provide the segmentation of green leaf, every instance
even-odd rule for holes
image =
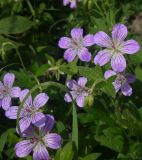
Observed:
[[[142,69],[139,67],[138,66],[135,70],[135,74],[138,80],[142,81]]]
[[[7,17],[0,20],[0,33],[3,34],[16,34],[21,33],[26,31],[32,27],[32,23],[28,18],[20,16],[10,16],[12,17]]]
[[[97,160],[99,156],[100,158],[101,154],[102,153],[92,153],[88,155],[81,160]]]

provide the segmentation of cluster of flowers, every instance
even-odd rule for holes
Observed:
[[[133,54],[137,52],[140,48],[139,43],[132,39],[130,40],[124,41],[127,35],[127,27],[123,24],[116,24],[113,28],[112,33],[112,37],[111,37],[104,32],[102,31],[97,32],[95,35],[89,34],[83,37],[83,29],[79,28],[73,28],[71,31],[71,38],[67,37],[64,37],[60,38],[58,45],[61,48],[66,50],[64,53],[64,59],[68,62],[72,62],[75,58],[77,55],[81,61],[89,62],[91,59],[91,54],[88,49],[87,47],[97,44],[95,45],[105,48],[97,53],[97,54],[94,58],[94,64],[96,65],[103,66],[109,62],[110,60],[111,62],[111,70],[107,70],[104,75],[105,79],[107,79],[112,76],[116,75],[116,79],[113,83],[116,93],[120,90],[122,91],[123,95],[128,96],[132,95],[132,89],[130,85],[129,84],[134,82],[136,77],[130,74],[125,74],[126,65],[126,61],[124,57],[125,54]],[[73,99],[76,99],[77,104],[80,108],[84,106],[84,97],[88,96],[89,93],[85,86],[86,82],[87,84],[87,80],[85,77],[81,77],[77,82],[73,80],[68,81],[67,84]],[[73,101],[72,100],[69,94],[65,94],[65,101],[69,102]]]
[[[36,160],[42,160],[40,159],[49,160],[50,158],[47,149],[48,147],[53,149],[57,149],[61,147],[61,136],[55,133],[50,133],[51,129],[53,128],[54,122],[54,117],[51,115],[44,115],[40,110],[47,102],[49,98],[47,94],[45,93],[39,93],[34,99],[32,103],[32,97],[30,94],[28,97],[25,101],[20,113],[20,123],[19,121],[21,133],[24,139],[24,140],[16,144],[15,149],[16,155],[21,158],[26,156],[32,152],[33,150],[33,159]],[[4,83],[0,82],[0,105],[5,111],[5,115],[10,119],[17,119],[18,108],[20,107],[16,106],[12,106],[12,98],[19,98],[20,102],[22,102],[27,94],[29,93],[29,90],[27,89],[22,90],[18,87],[13,87],[13,86],[15,79],[15,75],[11,73],[8,73],[4,75],[3,82]]]

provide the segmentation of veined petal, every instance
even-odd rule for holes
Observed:
[[[29,125],[30,127],[31,121],[31,117],[25,117],[21,119],[19,123],[21,131],[22,132],[24,132],[27,128],[28,130]]]
[[[72,90],[77,90],[78,88],[77,82],[74,80],[68,80],[66,84],[69,89]]]
[[[69,4],[70,2],[70,0],[63,0],[63,5],[65,6]]]
[[[2,105],[2,99],[0,99],[0,108]]]
[[[94,37],[94,43],[102,47],[107,47],[107,48],[112,46],[113,45],[112,42],[111,38],[104,32],[102,31],[100,31],[96,33]]]
[[[89,34],[87,35],[83,38],[83,46],[85,46],[85,47],[94,45],[94,35]]]
[[[43,93],[39,93],[41,94],[38,94],[35,98],[33,102],[34,107],[38,109],[45,105],[47,102],[49,98],[47,94]]]
[[[73,40],[78,42],[79,41],[83,39],[83,29],[79,28],[73,28],[71,31],[71,36],[73,39]]]
[[[89,62],[91,59],[91,53],[89,52],[87,48],[83,47],[80,49],[79,49],[77,53],[81,61]]]
[[[48,152],[46,148],[42,143],[38,143],[34,149],[33,152],[33,160],[49,160],[49,156]]]
[[[11,90],[11,97],[18,98],[20,95],[21,89],[18,87],[13,87]]]
[[[87,82],[87,78],[85,77],[80,77],[77,82],[78,84],[79,85],[83,87],[85,87],[85,86]]]
[[[68,61],[66,62],[72,62],[74,59],[76,55],[76,50],[72,48],[67,49],[64,53],[64,59]]]
[[[133,83],[136,79],[136,77],[135,76],[131,74],[127,74],[126,77],[128,83]]]
[[[61,147],[61,136],[57,134],[53,133],[52,133],[45,135],[43,138],[43,140],[46,146],[53,149],[57,149]]]
[[[29,92],[29,89],[25,89],[20,92],[20,97],[19,98],[21,102],[22,102],[25,97]],[[29,95],[25,102],[26,105],[28,106],[32,105],[32,99],[31,95]]]
[[[105,79],[107,79],[115,75],[117,75],[115,74],[117,73],[112,70],[107,70],[104,74]]]
[[[121,90],[124,96],[131,96],[132,94],[132,90],[131,86],[127,83],[125,83],[121,86]]]
[[[72,39],[71,39],[67,37],[64,37],[60,38],[60,39],[58,43],[58,46],[61,48],[66,49],[70,48],[72,44]]]
[[[8,110],[7,109],[5,113],[6,117],[8,117],[10,119],[17,119],[18,106],[14,106],[10,107]]]
[[[112,55],[112,51],[107,49],[105,49],[99,52],[98,53],[95,57],[94,59],[94,63],[97,65],[98,63],[99,66],[103,66],[104,65],[110,61]]]
[[[77,6],[76,0],[72,0],[70,4],[70,8],[76,8]]]
[[[33,149],[34,145],[33,142],[32,144],[30,140],[24,140],[20,142],[15,145],[15,151],[17,156],[21,158],[25,157],[30,154],[30,153]]]
[[[122,45],[120,49],[122,53],[133,54],[139,51],[140,47],[140,46],[137,41],[133,40],[127,40],[129,41],[125,41]]]
[[[39,127],[44,125],[46,118],[44,114],[40,112],[36,112],[36,113],[32,115],[32,122],[34,125]]]
[[[64,100],[67,102],[72,102],[72,99],[68,93],[66,93],[64,97]]]
[[[121,44],[126,37],[127,35],[128,30],[127,32],[127,27],[123,24],[116,24],[113,28],[112,34],[112,38],[115,45],[117,46]]]
[[[118,52],[116,53],[112,56],[111,63],[112,69],[116,72],[123,72],[125,70],[126,66],[126,61],[124,57],[121,53]]]
[[[85,97],[81,95],[80,95],[76,98],[76,102],[79,107],[84,107],[84,101]]]
[[[115,89],[116,94],[119,90],[120,90],[121,86],[120,82],[117,80],[116,80],[112,83]]]
[[[9,96],[7,96],[3,98],[2,101],[2,107],[5,111],[6,110],[11,106],[11,97]]]
[[[11,73],[8,73],[4,75],[4,77],[3,81],[5,86],[12,87],[15,80],[15,75]]]

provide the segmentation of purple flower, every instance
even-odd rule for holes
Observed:
[[[83,29],[79,28],[73,28],[71,31],[71,37],[73,38],[64,37],[60,38],[58,45],[61,48],[66,49],[65,53],[64,51],[64,59],[68,61],[68,62],[72,62],[76,56],[77,54],[79,58],[82,62],[83,61],[89,62],[91,59],[91,54],[86,47],[90,46],[94,44],[94,36],[90,34],[89,34],[84,37],[83,36]]]
[[[69,4],[70,4],[70,8],[76,8],[77,6],[77,0],[63,0],[63,5],[66,6]]]
[[[84,103],[85,97],[89,95],[89,92],[87,87],[85,87],[85,86],[87,82],[87,78],[83,77],[80,77],[77,82],[74,80],[69,80],[67,83],[67,87],[71,90],[69,95],[69,93],[67,93],[65,94],[64,99],[66,102],[70,102],[73,100],[71,99],[76,100],[77,105],[80,107],[84,107]],[[71,93],[71,97],[70,95]]]
[[[32,104],[32,99],[31,95],[27,98],[24,104],[20,114],[20,126],[21,132],[25,131],[30,125],[31,123],[37,126],[39,126],[43,124],[45,120],[45,116],[44,114],[40,112],[40,108],[46,104],[49,98],[47,94],[43,93],[41,93],[37,95]],[[5,113],[6,116],[11,119],[17,119],[18,106],[13,106],[9,108]],[[21,91],[20,96],[20,101],[22,102],[25,96],[28,94],[29,90],[28,89],[24,89],[26,90]]]
[[[54,123],[54,117],[50,115],[46,115],[46,119],[45,124],[43,127],[37,128],[35,127],[34,129],[31,125],[24,133],[24,140],[20,142],[15,145],[15,151],[17,156],[21,158],[25,157],[31,153],[33,150],[33,160],[48,160],[50,159],[49,154],[47,148],[55,149],[55,150],[61,147],[61,136],[55,133],[49,133],[53,127]]]
[[[123,40],[126,38],[127,34],[127,27],[123,24],[116,24],[113,29],[112,34],[112,38],[109,37],[105,32],[101,31],[95,34],[94,39],[95,43],[100,46],[103,47],[107,48],[103,50],[98,52],[94,59],[94,63],[100,65],[98,66],[102,66],[109,62],[111,59],[111,65],[112,69],[116,72],[121,72],[125,70],[126,66],[126,61],[123,55],[126,54],[133,54],[137,52],[140,48],[139,43],[134,40],[133,39],[125,41]]]
[[[106,71],[104,75],[105,79],[107,79],[111,77],[112,76],[116,75],[116,79],[113,83],[113,85],[115,89],[116,93],[120,90],[121,90],[124,96],[131,96],[132,94],[132,89],[130,85],[129,84],[134,82],[135,80],[135,76],[130,74],[125,74],[124,72],[118,73],[115,72],[111,70],[107,70],[109,71]]]
[[[13,87],[13,86],[15,79],[15,75],[11,73],[7,73],[6,75],[5,73],[3,80],[3,84],[0,80],[0,107],[1,107],[5,110],[7,110],[11,105],[11,99],[14,98],[18,98],[21,90],[19,87]]]

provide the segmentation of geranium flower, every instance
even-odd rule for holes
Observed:
[[[30,126],[23,134],[24,134],[24,140],[20,142],[18,142],[15,146],[15,151],[17,156],[21,158],[25,157],[31,153],[33,150],[33,160],[49,160],[50,158],[47,148],[50,148],[55,150],[61,147],[61,136],[55,133],[49,133],[53,127],[54,123],[54,117],[50,115],[46,115],[46,119],[45,124],[43,127],[38,127],[40,128]]]
[[[115,72],[111,70],[107,70],[109,71],[106,71],[104,75],[105,79],[107,79],[111,77],[112,76],[116,75],[116,79],[113,83],[113,85],[115,89],[116,93],[120,90],[121,90],[124,96],[131,96],[132,94],[132,88],[129,84],[134,82],[135,80],[135,76],[130,74],[125,74],[124,72],[118,73]]]
[[[41,93],[37,95],[32,104],[32,99],[31,95],[27,98],[24,104],[20,114],[20,126],[21,132],[22,132],[27,129],[30,125],[31,123],[37,126],[39,126],[43,124],[45,120],[45,116],[44,114],[40,112],[40,108],[44,106],[47,102],[49,98],[47,94],[43,93]],[[11,106],[5,113],[5,115],[10,119],[17,119],[18,106]],[[22,102],[25,96],[28,94],[29,90],[28,89],[24,89],[26,90],[21,91],[20,96],[20,101]]]
[[[91,59],[91,54],[86,47],[93,45],[94,43],[93,35],[89,34],[84,37],[83,36],[83,29],[79,28],[73,28],[71,31],[71,37],[73,38],[64,37],[60,38],[58,45],[60,48],[67,49],[64,53],[64,59],[68,61],[68,62],[72,62],[76,56],[77,54],[79,58],[82,62],[83,61],[89,62]]]
[[[77,6],[77,0],[63,0],[63,5],[66,6],[69,4],[70,4],[70,8],[76,8]]]
[[[11,105],[11,99],[14,98],[18,98],[21,90],[19,87],[13,87],[13,86],[15,79],[15,75],[11,73],[7,73],[6,75],[5,73],[3,80],[3,84],[0,80],[0,107],[1,107],[5,110],[7,110]]]
[[[100,46],[103,47],[107,48],[103,50],[98,52],[94,59],[94,63],[100,65],[98,66],[102,66],[109,62],[111,59],[111,66],[113,70],[117,72],[121,72],[125,70],[126,66],[126,61],[124,57],[124,54],[133,54],[137,52],[140,48],[139,43],[134,40],[133,39],[125,41],[123,40],[126,38],[127,34],[127,27],[123,24],[116,24],[113,29],[112,34],[112,38],[109,37],[105,32],[101,31],[95,34],[94,39],[95,43]]]
[[[76,100],[77,105],[80,107],[84,107],[84,103],[85,97],[89,95],[89,92],[87,87],[85,86],[87,82],[87,78],[83,77],[80,77],[77,82],[74,80],[69,80],[67,83],[67,87],[71,90],[69,95],[69,93],[67,93],[65,94],[64,99],[66,102],[70,102],[73,100],[71,99]],[[70,95],[71,93],[71,97]]]

